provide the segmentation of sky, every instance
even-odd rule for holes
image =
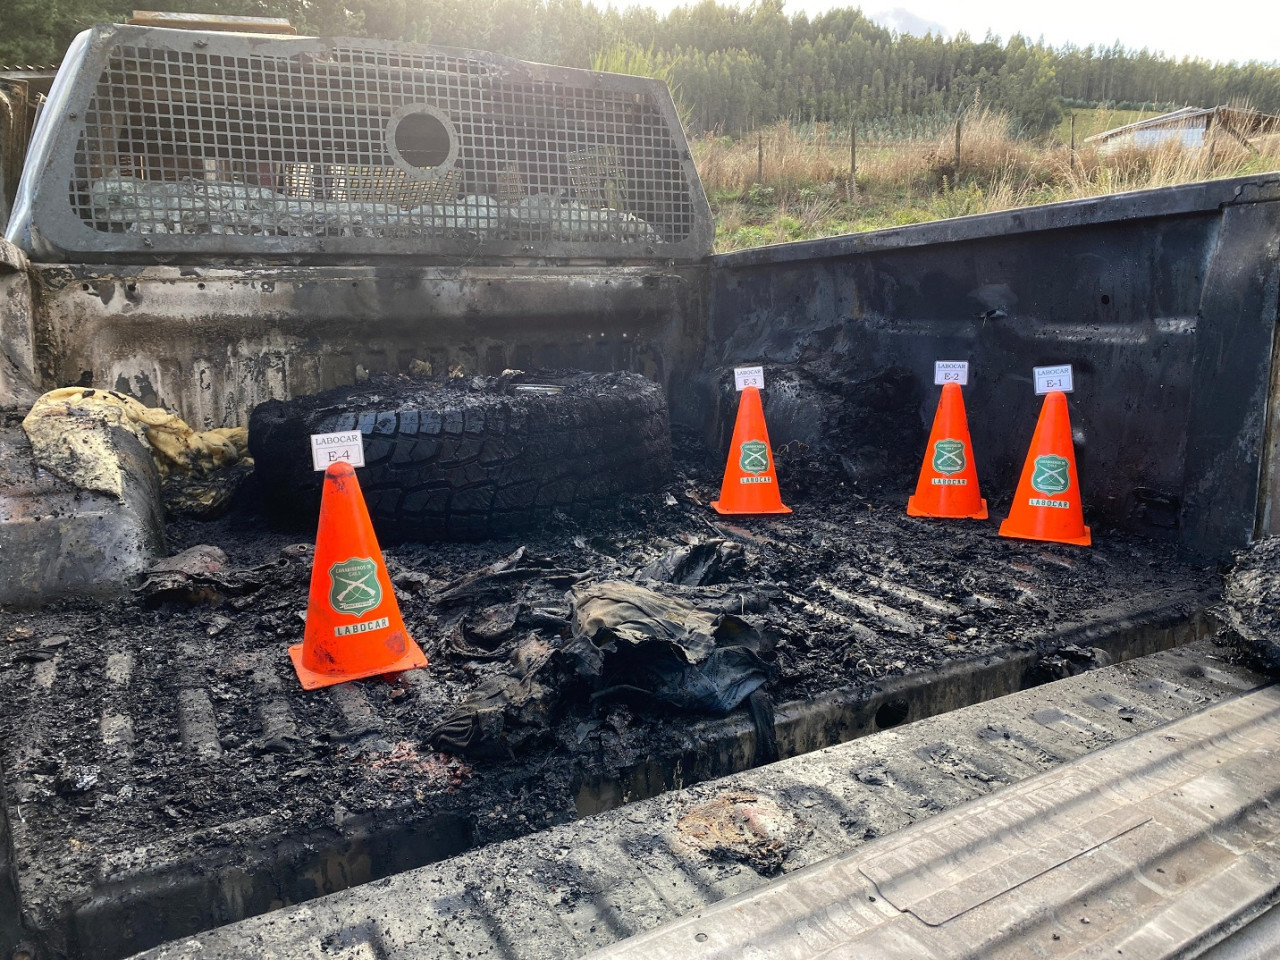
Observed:
[[[784,9],[791,14],[805,12],[812,15],[834,7],[858,6],[872,19],[896,31],[922,35],[928,29],[950,36],[962,30],[982,40],[989,30],[1005,40],[1016,32],[1058,48],[1066,44],[1109,46],[1117,40],[1127,49],[1160,52],[1179,59],[1186,56],[1221,62],[1254,60],[1280,64],[1280,4],[1273,0],[1220,0],[1207,6],[1176,0],[1157,3],[1146,0],[1072,0],[1066,3],[1049,0],[905,0],[869,0],[865,2],[838,0],[786,0]],[[603,0],[599,6],[649,6],[662,13],[697,0]],[[747,6],[749,0],[718,0],[725,5]]]

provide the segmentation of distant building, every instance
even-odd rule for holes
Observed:
[[[1247,147],[1254,146],[1251,141],[1258,137],[1280,133],[1280,118],[1250,110],[1226,106],[1207,108],[1187,107],[1162,115],[1115,128],[1087,138],[1085,142],[1097,144],[1103,152],[1126,148],[1149,148],[1177,141],[1187,148],[1196,149],[1210,144],[1216,134],[1222,134]]]

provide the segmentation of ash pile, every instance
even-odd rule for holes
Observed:
[[[1269,673],[1280,674],[1280,538],[1270,537],[1256,542],[1246,550],[1237,553],[1235,565],[1226,577],[1224,593],[1220,614],[1229,635],[1239,644],[1241,654]]]

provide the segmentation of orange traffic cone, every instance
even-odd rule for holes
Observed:
[[[908,499],[907,515],[924,517],[984,519],[988,517],[987,501],[981,498],[961,388],[957,383],[945,383],[934,419],[915,494]]]
[[[340,460],[326,469],[303,643],[289,647],[289,653],[303,688],[312,689],[366,677],[428,666],[427,658],[407,633],[354,471],[350,464]]]
[[[1046,395],[1008,518],[1002,523],[999,532],[1000,536],[1084,545],[1091,545],[1090,529],[1083,522],[1082,507],[1066,395],[1055,390]]]
[[[791,509],[782,504],[758,388],[749,385],[742,392],[719,501],[710,504],[720,514],[790,514]]]

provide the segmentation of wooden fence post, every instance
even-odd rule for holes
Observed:
[[[957,186],[960,176],[961,154],[962,121],[958,118],[955,125],[955,141],[954,152],[953,181],[952,185],[953,189]]]
[[[757,155],[757,169],[756,184],[762,184],[763,178],[763,142],[762,133],[758,132]]]
[[[1215,161],[1215,152],[1219,114],[1216,107],[1206,123],[1205,139],[1207,143],[1207,148],[1205,154],[1205,160],[1206,174],[1212,174]]]
[[[848,193],[851,198],[856,197],[857,193],[856,176],[856,162],[857,158],[856,137],[856,119],[851,119],[850,140],[850,167],[849,188]]]
[[[1069,115],[1070,123],[1070,143],[1069,166],[1070,170],[1074,173],[1076,166],[1076,151],[1075,128],[1075,118],[1074,113]]]

